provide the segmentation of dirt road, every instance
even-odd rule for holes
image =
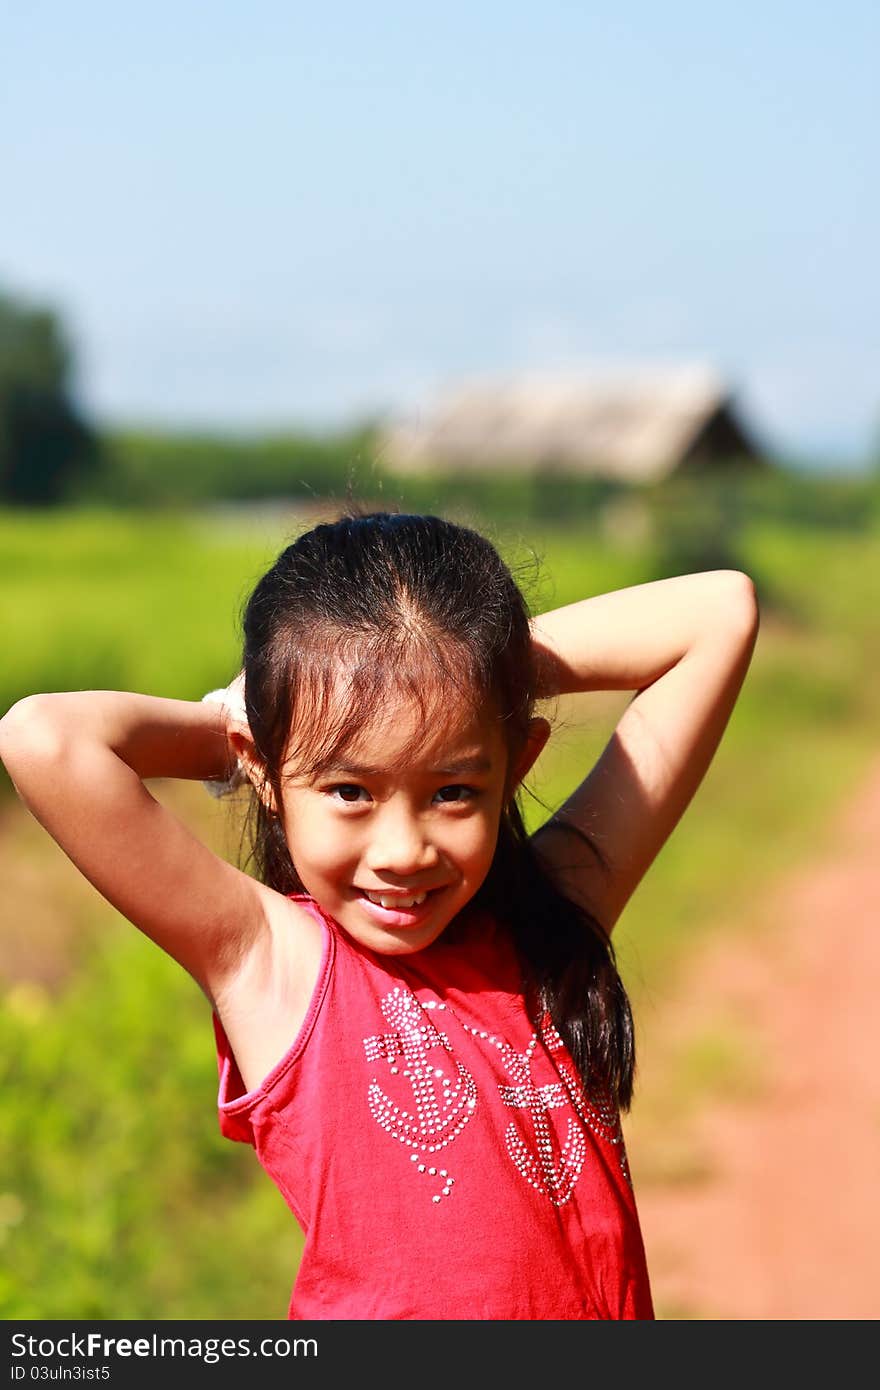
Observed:
[[[880,1316],[880,759],[816,845],[814,860],[778,881],[758,905],[748,929],[717,933],[649,1020],[639,1093],[651,1099],[631,1119],[628,1140],[659,1317],[671,1318],[768,1319],[874,1319]],[[690,1106],[668,1098],[673,1074],[681,1082],[683,1057],[696,1090]],[[715,1086],[699,1094],[700,1058],[715,1056]]]

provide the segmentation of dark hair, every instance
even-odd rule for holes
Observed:
[[[523,748],[535,704],[537,678],[525,598],[492,543],[470,528],[432,516],[383,513],[350,514],[306,532],[284,550],[253,590],[243,613],[245,700],[249,724],[267,783],[279,806],[285,754],[312,773],[333,760],[382,705],[385,693],[405,691],[420,707],[422,730],[436,728],[436,716],[448,709],[451,688],[476,709],[491,701],[504,730],[511,759]],[[488,908],[509,928],[522,963],[525,984],[559,1031],[589,1092],[606,1092],[621,1109],[630,1105],[634,1071],[633,1019],[607,931],[591,914],[565,896],[548,875],[527,834],[518,800],[512,795],[503,811],[493,863],[473,903]],[[253,798],[250,825],[253,857],[260,880],[283,893],[302,891],[279,817],[259,798]],[[418,728],[399,759],[408,757],[422,736]]]

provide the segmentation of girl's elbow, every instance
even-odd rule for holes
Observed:
[[[760,624],[760,609],[757,588],[752,578],[744,571],[729,569],[718,571],[724,586],[722,603],[726,620],[749,636],[756,633]]]
[[[58,756],[64,743],[60,731],[50,712],[53,696],[43,694],[35,694],[19,699],[0,719],[0,758],[11,775],[15,765],[24,760],[30,761],[37,757],[46,761]]]

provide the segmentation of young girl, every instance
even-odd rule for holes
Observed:
[[[226,1136],[252,1144],[306,1233],[289,1315],[299,1319],[651,1319],[652,1299],[619,1118],[631,1099],[634,1065],[632,1017],[610,943],[611,928],[701,783],[748,670],[758,624],[754,586],[744,573],[725,570],[679,576],[586,599],[531,620],[520,592],[493,547],[474,531],[434,517],[382,514],[347,516],[302,535],[258,582],[245,610],[243,674],[223,699],[192,703],[119,692],[42,693],[19,702],[0,722],[0,753],[23,801],[102,895],[189,971],[212,1003],[220,1069],[219,1121]],[[534,703],[562,692],[636,690],[600,759],[562,807],[529,838],[516,794],[551,732]],[[217,857],[149,794],[143,779],[171,776],[220,782],[239,769],[254,786],[256,878]]]

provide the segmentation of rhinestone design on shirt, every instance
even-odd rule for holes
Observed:
[[[531,1186],[548,1197],[555,1206],[562,1206],[569,1200],[582,1170],[587,1154],[586,1128],[606,1143],[617,1146],[621,1172],[630,1183],[619,1113],[608,1098],[587,1096],[565,1050],[564,1043],[549,1017],[545,1017],[533,1034],[525,1051],[520,1053],[504,1040],[466,1025],[461,1025],[475,1037],[498,1049],[503,1065],[514,1084],[497,1087],[506,1107],[528,1111],[534,1140],[534,1149],[530,1148],[516,1123],[510,1124],[505,1135],[507,1150],[517,1169]],[[539,1043],[551,1054],[561,1054],[553,1059],[560,1081],[537,1086],[532,1081],[532,1062]],[[548,1117],[548,1111],[571,1104],[577,1118],[569,1116],[565,1140],[559,1145]]]
[[[412,1088],[414,1111],[397,1106],[374,1077],[368,1088],[368,1101],[373,1118],[392,1137],[413,1150],[411,1161],[417,1164],[416,1171],[442,1180],[440,1190],[431,1196],[434,1204],[451,1195],[454,1180],[446,1169],[418,1162],[419,1156],[442,1152],[457,1137],[473,1114],[477,1101],[476,1085],[469,1072],[453,1055],[447,1035],[436,1028],[423,1011],[416,998],[408,989],[397,986],[381,1000],[382,1013],[393,1031],[363,1039],[368,1061],[388,1061],[390,1076],[402,1075]],[[428,1057],[439,1048],[446,1054],[444,1058]]]
[[[474,1039],[496,1049],[510,1083],[497,1085],[504,1106],[527,1112],[530,1134],[523,1134],[522,1123],[512,1122],[505,1134],[506,1149],[518,1172],[532,1188],[560,1208],[570,1199],[584,1166],[588,1150],[586,1129],[604,1143],[616,1146],[622,1175],[631,1186],[619,1114],[609,1097],[587,1096],[556,1028],[546,1016],[536,1028],[524,1052],[519,1052],[504,1039],[463,1022],[451,1007],[448,1014]],[[448,1035],[435,1027],[428,1014],[447,1011],[447,1004],[433,999],[422,1004],[406,987],[397,986],[381,1000],[382,1013],[393,1031],[363,1039],[367,1061],[386,1060],[390,1076],[402,1075],[412,1088],[414,1111],[395,1104],[374,1076],[368,1088],[368,1100],[373,1119],[391,1136],[414,1151],[409,1155],[417,1173],[440,1179],[440,1189],[432,1194],[434,1204],[451,1195],[455,1180],[446,1169],[418,1159],[444,1150],[459,1135],[477,1107],[477,1089],[473,1077],[454,1055]],[[536,1086],[531,1067],[539,1044],[551,1055],[558,1081]],[[565,1139],[560,1142],[549,1119],[549,1111],[570,1105],[575,1114],[568,1118]],[[447,1058],[428,1057],[439,1048]]]

